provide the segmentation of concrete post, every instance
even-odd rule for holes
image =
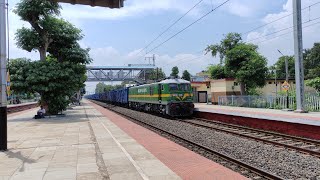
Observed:
[[[302,27],[301,6],[301,0],[293,0],[293,12],[294,35],[294,42],[295,62],[295,71],[296,91],[296,100],[297,108],[295,112],[305,112],[304,95],[304,79],[303,58],[303,50],[302,31]]]
[[[7,97],[6,92],[7,74],[6,65],[7,61],[6,46],[6,4],[5,0],[0,0],[0,79],[1,83],[0,92],[0,151],[7,150]]]

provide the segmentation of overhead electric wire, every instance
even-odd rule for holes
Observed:
[[[250,30],[243,33],[240,34],[243,35],[244,35],[254,31],[261,28],[273,23],[285,18],[294,14],[296,12],[292,12],[292,13],[286,15],[272,21],[264,24],[260,26],[254,28]],[[316,5],[320,3],[320,1],[317,2],[312,4],[306,7],[301,9],[302,10],[304,10]]]
[[[291,27],[287,27],[271,33],[265,35],[252,39],[248,41],[245,42],[250,42],[254,41],[258,39],[262,39],[261,38],[269,36],[277,33],[283,31],[290,29],[291,29],[295,26],[289,26]],[[308,23],[314,21],[318,19],[320,19],[320,15],[319,17],[300,23],[303,24]]]
[[[147,54],[148,54],[161,46],[173,38],[187,29],[201,20],[219,8],[225,4],[229,1],[231,0],[227,0],[225,1],[216,7],[205,14],[199,18],[198,19],[187,26],[173,35],[172,36],[161,43],[159,44],[155,47],[146,53]]]
[[[147,49],[150,45],[158,39],[165,33],[169,30],[183,18],[197,6],[204,0],[201,0],[197,3],[184,14],[173,23],[166,29],[162,32],[154,39],[147,45],[142,49],[141,50],[139,53],[140,54],[143,50]]]
[[[273,37],[272,38],[257,42],[254,44],[260,44],[260,43],[274,39],[278,37],[280,37],[288,34],[294,32],[294,30],[291,30],[291,31],[281,34],[277,36]],[[312,24],[302,27],[302,29],[304,29],[315,25],[320,24],[320,21],[319,21],[317,22],[316,22]],[[310,22],[312,21],[307,21]]]

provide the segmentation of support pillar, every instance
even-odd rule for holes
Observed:
[[[304,93],[304,79],[303,58],[303,46],[302,31],[302,27],[301,6],[301,0],[293,0],[293,12],[294,35],[294,42],[295,62],[295,71],[296,91],[296,100],[297,108],[295,112],[307,112],[305,111],[305,107],[304,100],[305,102]]]
[[[7,96],[6,92],[7,76],[7,72],[6,65],[7,61],[6,46],[6,4],[5,0],[0,0],[0,85],[1,83],[0,92],[0,151],[4,151],[7,150]]]

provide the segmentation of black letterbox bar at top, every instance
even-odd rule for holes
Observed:
[[[55,1],[64,3],[77,4],[85,5],[96,6],[104,7],[115,8],[119,8],[123,7],[123,1],[125,0],[55,0]]]

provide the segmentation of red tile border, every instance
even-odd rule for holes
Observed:
[[[106,109],[90,102],[89,104],[99,111],[114,123],[125,132],[146,148],[149,151],[162,162],[178,175],[184,179],[191,180],[223,180],[227,179],[233,180],[248,179],[243,176],[223,166],[201,156],[161,136],[130,121],[129,121],[113,112]]]

